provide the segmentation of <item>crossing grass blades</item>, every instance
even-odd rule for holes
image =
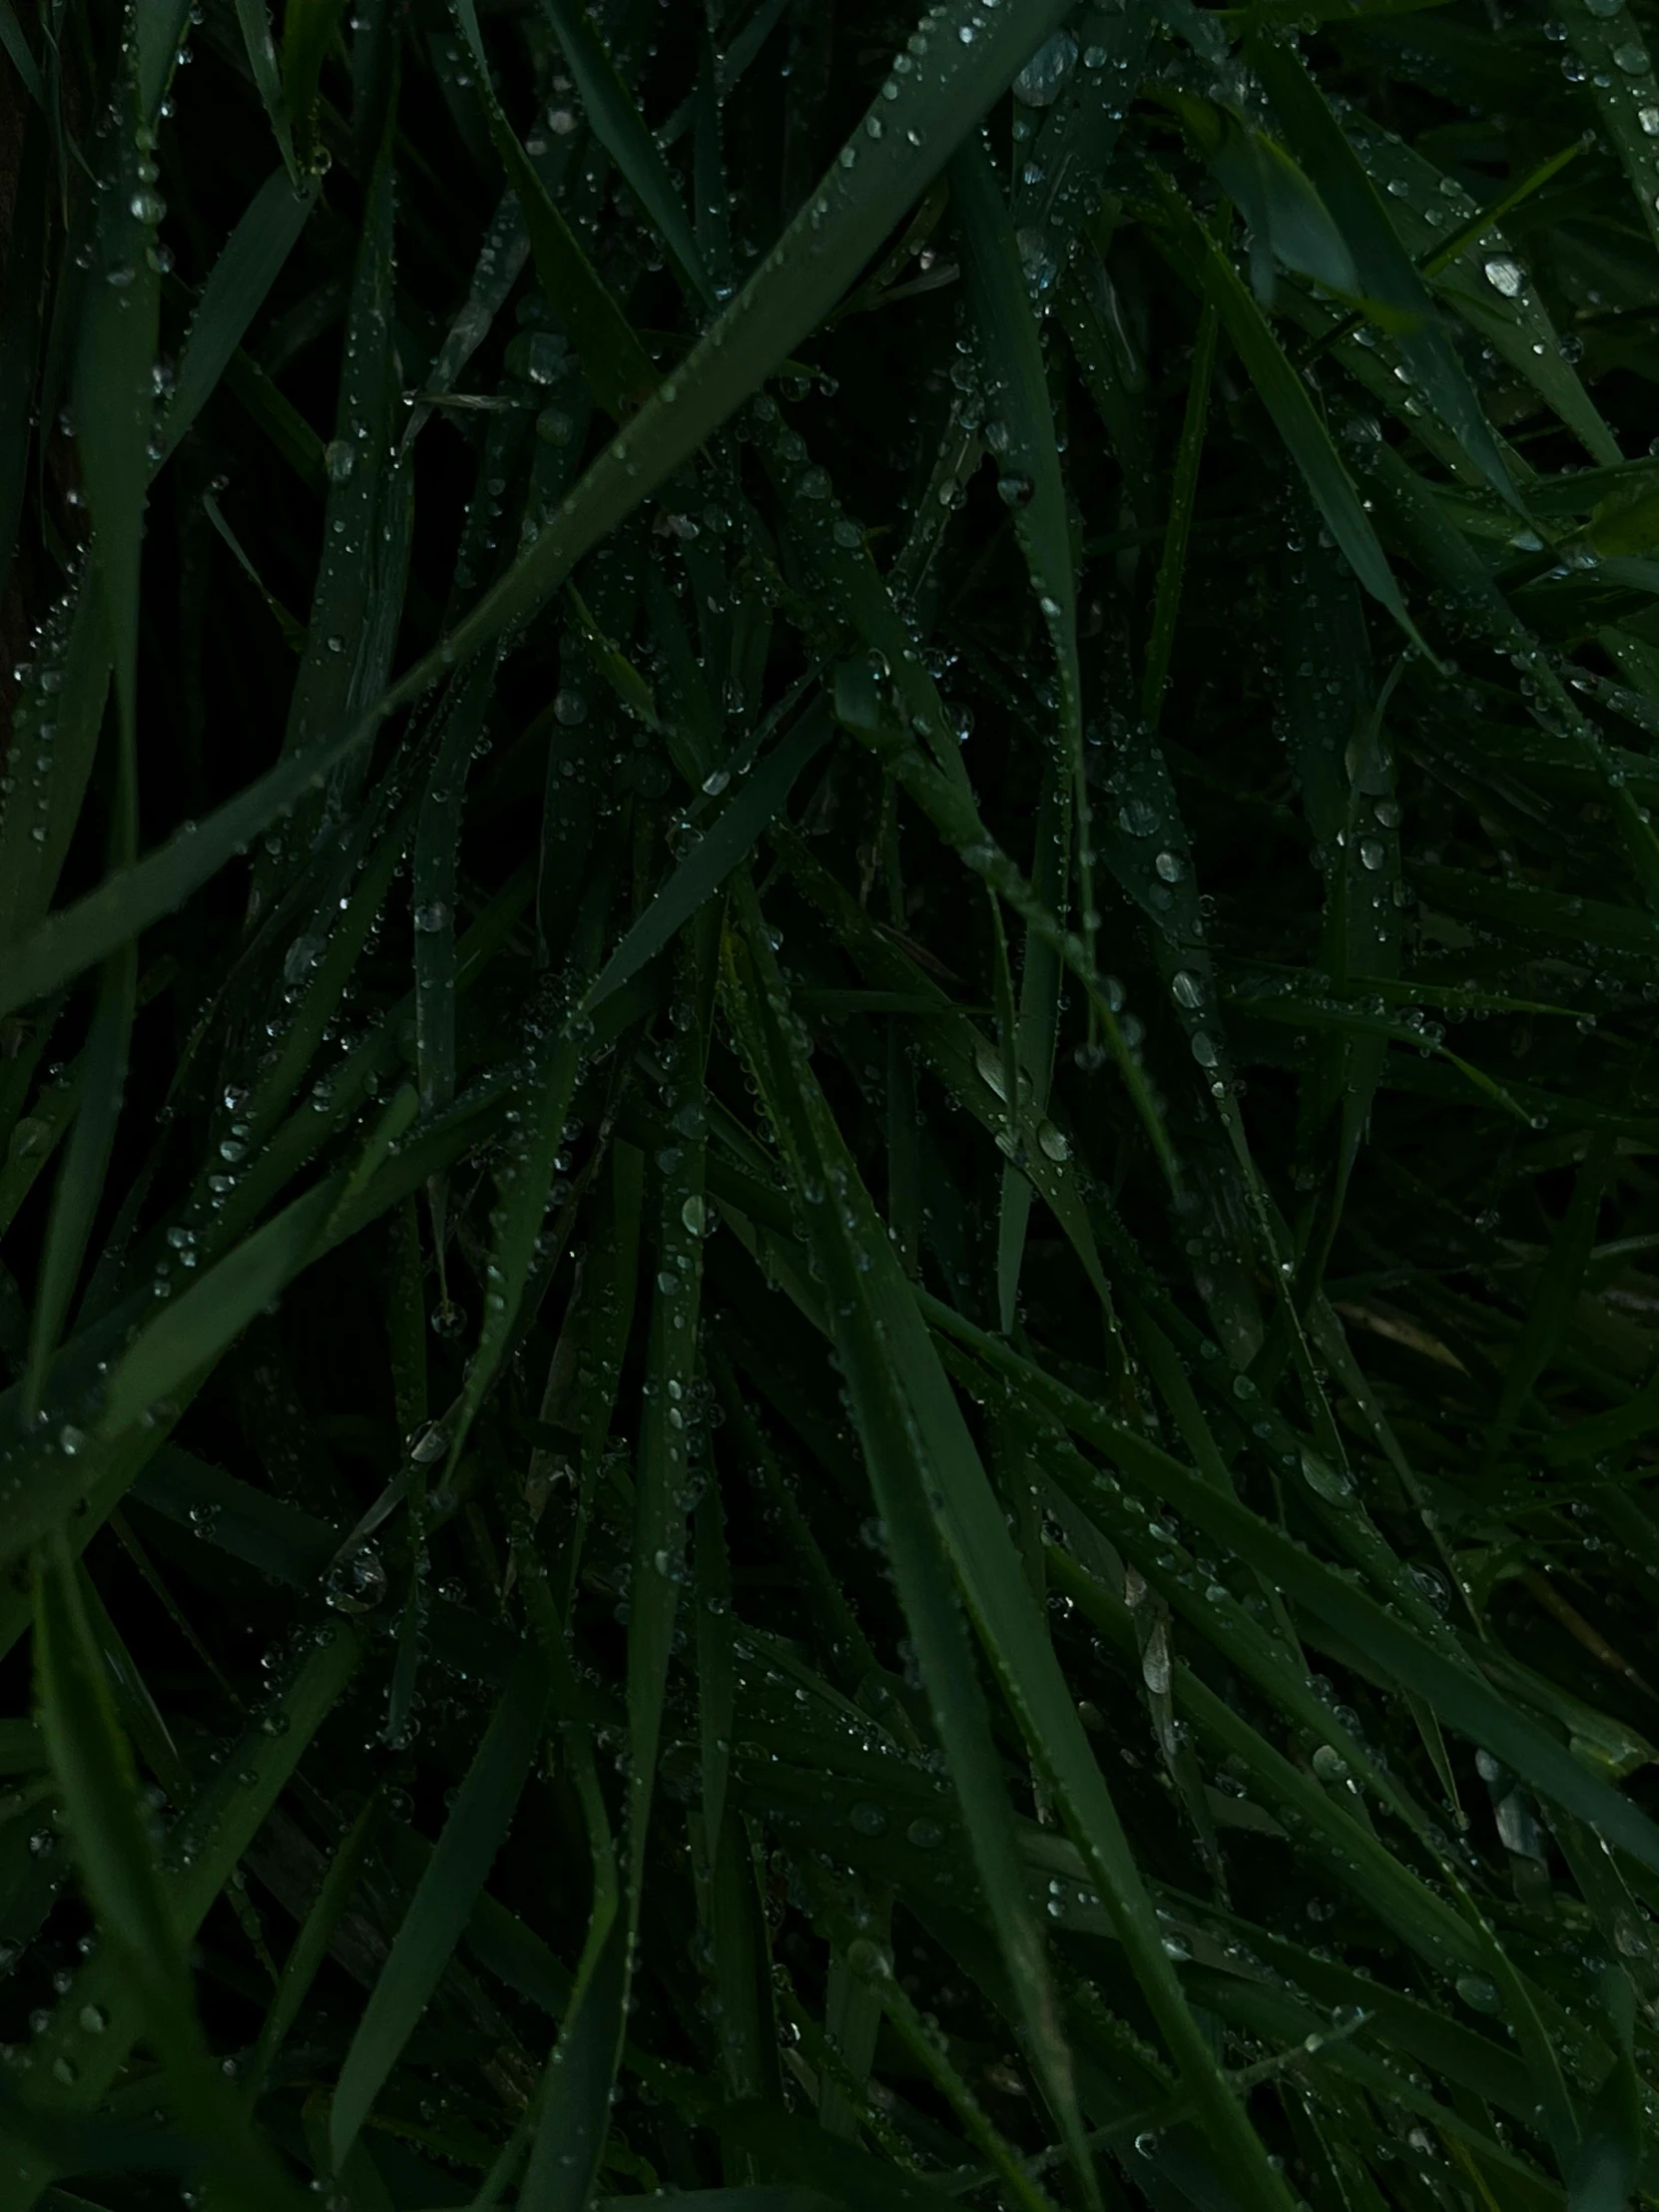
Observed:
[[[573,2211],[670,2193],[713,2211],[1610,2212],[1659,2200],[1649,2123],[1658,2032],[1659,1423],[1659,95],[1649,0],[947,1],[694,0],[3,0],[0,500],[8,700],[0,825],[0,2202],[10,2211]]]

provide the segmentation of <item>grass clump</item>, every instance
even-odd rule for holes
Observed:
[[[13,668],[0,826],[0,1623],[2,1637],[0,2204],[561,2212],[668,2190],[731,2212],[966,2206],[1612,2212],[1659,2198],[1646,2128],[1659,2008],[1653,1785],[1659,873],[1659,465],[1647,454],[1659,281],[1659,108],[1648,7],[946,0],[921,17],[875,5],[286,0],[1,12],[11,213],[0,339],[0,542]]]

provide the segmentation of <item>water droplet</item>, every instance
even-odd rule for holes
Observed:
[[[1070,1149],[1068,1139],[1053,1123],[1044,1121],[1038,1131],[1038,1144],[1045,1156],[1056,1163],[1062,1163],[1069,1158]]]
[[[874,1839],[886,1833],[889,1818],[884,1808],[870,1801],[858,1801],[853,1804],[848,1817],[851,1825],[858,1834]]]
[[[355,449],[349,441],[335,438],[326,445],[323,456],[324,473],[329,481],[336,484],[343,484],[352,475],[355,464]]]
[[[1014,99],[1027,107],[1040,108],[1053,104],[1075,65],[1077,45],[1068,32],[1060,31],[1050,37],[1036,50],[1015,79],[1012,88]]]
[[[450,918],[449,908],[443,901],[433,900],[416,907],[413,914],[413,922],[416,930],[425,934],[434,934],[442,930]]]
[[[1498,257],[1484,263],[1484,274],[1489,283],[1504,296],[1513,298],[1520,295],[1524,286],[1524,272],[1518,263],[1508,257]]]
[[[1043,291],[1052,283],[1058,273],[1059,264],[1046,232],[1041,227],[1029,226],[1020,228],[1016,234],[1016,243],[1027,282],[1033,291]]]
[[[372,1546],[362,1545],[331,1568],[326,1579],[326,1602],[333,1610],[350,1615],[364,1614],[380,1603],[386,1592],[386,1571]]]

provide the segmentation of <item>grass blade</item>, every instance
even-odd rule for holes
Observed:
[[[100,1205],[126,1082],[128,1053],[136,1005],[137,963],[132,947],[114,953],[105,967],[82,1064],[75,1119],[55,1189],[31,1337],[24,1394],[28,1415],[33,1418],[43,1406],[49,1368],[75,1293]]]
[[[675,871],[617,947],[585,995],[584,1005],[591,1010],[623,986],[667,945],[745,859],[785,806],[801,773],[829,742],[834,731],[827,709],[813,708],[722,809],[704,834],[683,855]]]
[[[160,289],[156,259],[156,229],[165,205],[154,189],[154,166],[139,143],[150,139],[147,103],[136,81],[122,84],[117,98],[114,167],[104,185],[106,216],[96,227],[95,261],[87,281],[73,377],[77,439],[93,528],[93,556],[109,629],[116,695],[128,754],[136,745],[137,677],[141,543],[150,461]]]
[[[540,281],[549,299],[558,301],[595,396],[617,420],[627,419],[655,387],[656,372],[634,332],[593,270],[583,250],[520,145],[492,91],[472,0],[452,0],[453,10],[472,55],[489,126],[526,224]]]
[[[1426,651],[1405,608],[1395,581],[1354,486],[1302,383],[1254,301],[1217,245],[1170,190],[1162,205],[1185,264],[1211,302],[1335,538],[1363,585],[1395,620],[1413,644]]]
[[[532,1653],[521,1662],[496,1709],[404,1919],[342,2064],[329,2118],[329,2145],[336,2169],[343,2163],[399,2053],[430,1998],[468,1921],[508,1827],[540,1744],[548,1693],[546,1674]]]
[[[836,1212],[811,1197],[832,1180],[846,1204],[861,1196],[804,1067],[768,1036],[758,994],[733,1009],[749,1057],[810,1208],[809,1227],[821,1267],[855,1320],[835,1337],[849,1386],[868,1395],[869,1468],[935,1705],[935,1721],[952,1762],[986,1894],[1024,2009],[1036,2060],[1087,2187],[1093,2173],[1084,2151],[1036,1931],[1025,1924],[1008,1877],[1003,1787],[971,1718],[975,1708],[937,1590],[944,1545],[991,1658],[1094,1872],[1137,1979],[1211,2127],[1235,2149],[1248,2198],[1280,2211],[1285,2194],[1220,2078],[1184,2001],[1114,1811],[1054,1662],[994,1498],[906,1284],[864,1200],[853,1229],[836,1233]],[[728,988],[743,989],[728,952]]]
[[[213,393],[289,257],[314,206],[318,190],[314,184],[297,191],[284,169],[268,178],[238,223],[203,288],[160,428],[161,459],[172,453]]]
[[[717,305],[717,293],[668,166],[638,110],[627,85],[580,0],[543,0],[545,11],[553,25],[595,135],[610,154],[672,258],[680,283],[709,309]]]
[[[1293,49],[1270,38],[1256,38],[1249,47],[1250,58],[1288,130],[1292,143],[1348,240],[1364,291],[1400,318],[1397,343],[1403,359],[1447,427],[1493,488],[1518,512],[1522,504],[1473,390],[1448,340],[1435,321],[1431,301],[1347,136]]]

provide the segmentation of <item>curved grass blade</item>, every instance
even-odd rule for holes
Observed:
[[[466,773],[492,697],[495,671],[491,657],[482,657],[456,698],[445,725],[419,812],[415,840],[412,887],[414,934],[417,1077],[422,1107],[427,1112],[447,1106],[454,1092],[457,958],[454,911]]]
[[[880,135],[858,130],[747,285],[723,310],[680,367],[594,463],[531,548],[455,629],[443,647],[408,673],[391,696],[400,704],[423,690],[442,666],[526,618],[558,592],[582,554],[632,511],[784,361],[841,295],[905,210],[922,192],[1063,11],[1063,0],[1044,0],[985,19],[965,0],[951,0],[927,31],[928,69],[889,78],[893,98],[878,97],[868,112]]]
[[[148,2029],[163,2053],[188,2128],[253,2212],[295,2212],[300,2198],[283,2182],[273,2158],[246,2134],[229,2085],[211,2064],[195,2015],[188,1964],[175,1910],[146,1833],[132,1757],[114,1710],[102,1655],[86,1614],[76,1562],[61,1543],[37,1574],[35,1649],[42,1727],[80,1869],[107,1943],[136,1991]]]
[[[1540,394],[1597,463],[1617,465],[1620,447],[1573,366],[1565,356],[1550,315],[1499,227],[1505,215],[1558,170],[1577,150],[1544,163],[1512,193],[1502,194],[1488,213],[1456,182],[1415,149],[1384,134],[1376,134],[1359,151],[1370,174],[1384,191],[1421,274],[1474,331]],[[1447,213],[1458,220],[1459,232],[1448,242],[1436,236]]]
[[[521,275],[530,251],[526,221],[514,192],[506,192],[485,232],[467,297],[453,318],[425,380],[422,396],[411,408],[403,442],[406,449],[430,416],[432,400],[449,395],[461,372],[487,334]]]
[[[270,121],[285,171],[296,192],[301,187],[301,178],[295,158],[279,67],[273,36],[268,0],[236,0],[237,13],[251,72]]]
[[[1207,301],[1202,311],[1188,386],[1187,404],[1171,487],[1169,511],[1165,527],[1141,692],[1141,717],[1154,736],[1160,719],[1175,638],[1206,429],[1220,322],[1214,301]]]
[[[146,124],[154,122],[187,34],[190,0],[141,0],[132,10],[137,32],[136,46],[142,119]]]
[[[442,644],[355,723],[337,713],[325,740],[298,714],[292,732],[315,743],[307,765],[317,773],[344,761],[371,736],[387,712],[416,698],[445,668],[529,616],[559,589],[582,554],[627,516],[796,346],[880,243],[896,211],[921,192],[1061,9],[1061,0],[1049,0],[966,44],[955,40],[956,20],[971,13],[965,0],[956,0],[938,26],[938,73],[895,80],[897,98],[876,104],[885,135],[880,142],[851,141],[853,166],[836,165],[761,271],[726,309],[681,369],[604,452],[507,576],[489,590]],[[47,992],[179,902],[305,791],[311,779],[283,764],[181,838],[42,925],[0,975],[0,1015]]]
[[[42,1729],[86,1885],[109,1940],[119,1949],[164,2047],[178,2054],[195,2038],[188,1973],[175,1918],[162,1889],[139,1808],[137,1775],[115,1712],[105,1666],[86,1613],[75,1562],[59,1548],[37,1576],[35,1649]]]
[[[54,609],[14,711],[12,759],[23,755],[12,774],[12,788],[0,801],[0,945],[13,947],[45,916],[80,820],[97,753],[110,686],[111,662],[107,625],[95,574],[85,566],[72,597]],[[117,939],[103,946],[93,959],[114,948]]]
[[[208,520],[272,615],[288,650],[298,657],[303,657],[306,640],[305,628],[270,590],[226,518],[215,495],[211,491],[203,494],[202,507]]]
[[[1109,1910],[1136,1979],[1208,2125],[1234,2160],[1245,2201],[1288,2212],[1288,2195],[1223,2080],[1183,1997],[1114,1808],[1082,1732],[996,1500],[907,1284],[806,1062],[789,1044],[780,1016],[786,1001],[752,908],[746,937],[761,972],[751,980],[734,945],[727,948],[726,977],[730,1013],[806,1207],[806,1229],[830,1298],[836,1351],[859,1414],[866,1459],[942,1741],[949,1754],[989,1908],[1019,1996],[1037,2067],[1086,2188],[1093,2180],[1036,1925],[1028,1922],[1006,1857],[1012,1846],[1003,1783],[950,1593],[951,1568],[1034,1756],[1040,1760]]]
[[[782,812],[803,769],[824,749],[835,732],[827,707],[810,708],[795,729],[750,776],[704,833],[681,857],[675,870],[619,944],[585,995],[583,1007],[590,1009],[604,1001],[657,955],[751,852],[772,822]]]
[[[47,125],[43,116],[31,114],[23,130],[16,200],[11,216],[5,264],[4,299],[0,306],[0,391],[7,395],[0,431],[0,598],[6,593],[26,497],[29,454],[33,437],[31,414],[43,334],[48,244],[48,200]],[[0,34],[4,34],[8,19],[16,30],[8,0],[1,0]]]
[[[92,553],[106,615],[125,747],[130,757],[135,745],[141,549],[155,399],[154,378],[160,299],[156,231],[164,206],[151,181],[154,168],[138,143],[150,134],[137,81],[127,81],[117,91],[112,170],[104,185],[107,214],[94,228],[94,263],[85,285],[73,380],[76,433],[93,530]]]
[[[629,1927],[637,1930],[650,1814],[655,1790],[674,1628],[685,1571],[688,1503],[685,1472],[689,1446],[683,1404],[691,1402],[698,1382],[703,1247],[707,1216],[703,1179],[707,1121],[703,1073],[704,930],[687,938],[676,978],[679,1017],[665,1075],[665,1102],[679,1141],[658,1154],[660,1208],[655,1242],[657,1262],[646,1353],[648,1382],[642,1406],[635,1479],[631,1596],[626,1683],[630,1749],[626,1872]]]
[[[344,2160],[463,1934],[507,1829],[541,1742],[550,1683],[539,1657],[532,1650],[522,1657],[493,1716],[408,1909],[340,2069],[329,2120],[329,2143],[336,2169]]]
[[[1558,16],[1586,76],[1603,125],[1623,167],[1651,241],[1659,249],[1659,144],[1647,128],[1646,116],[1659,100],[1659,85],[1640,23],[1622,4],[1604,10],[1606,0],[1563,0]]]
[[[42,1406],[48,1371],[84,1265],[88,1243],[99,1209],[123,1098],[137,992],[137,948],[129,945],[111,955],[105,966],[87,1043],[80,1065],[76,1116],[55,1188],[33,1317],[23,1395],[26,1417],[33,1418]]]
[[[24,36],[11,0],[0,0],[0,42],[12,64],[30,100],[38,107],[44,107],[46,97],[38,66]]]
[[[970,1345],[984,1362],[1015,1383],[1224,1548],[1258,1568],[1371,1668],[1423,1696],[1436,1712],[1640,1864],[1659,1872],[1659,1832],[1647,1816],[1588,1771],[1566,1750],[1493,1692],[1476,1669],[1400,1622],[1324,1562],[1256,1514],[947,1308],[923,1295],[926,1313],[947,1333]]]
[[[1292,143],[1337,222],[1354,255],[1362,289],[1398,318],[1395,341],[1401,356],[1434,409],[1487,481],[1517,513],[1525,510],[1468,377],[1435,319],[1432,302],[1347,136],[1293,48],[1271,37],[1257,36],[1247,47],[1248,57],[1285,124]]]
[[[1041,340],[1012,224],[983,150],[971,141],[954,156],[948,174],[962,250],[966,287],[987,375],[987,400],[995,414],[984,430],[1018,537],[1059,674],[1060,716],[1053,762],[1038,815],[1031,878],[1035,895],[1063,921],[1073,864],[1086,961],[1096,965],[1099,920],[1093,886],[1093,838],[1085,760],[1082,687],[1070,526]],[[1039,1115],[1047,1109],[1057,1039],[1062,963],[1043,938],[1028,936],[1021,981],[1017,1050]],[[998,1294],[1006,1328],[1013,1317],[1029,1209],[1030,1185],[1011,1168],[1004,1171],[999,1229]]]
[[[114,1441],[160,1399],[188,1385],[192,1378],[209,1369],[227,1347],[308,1262],[318,1248],[341,1192],[335,1181],[314,1188],[241,1243],[160,1315],[128,1350],[112,1374],[97,1432],[101,1440]]]
[[[615,163],[667,251],[683,288],[713,309],[718,296],[675,183],[657,143],[643,121],[630,90],[580,0],[543,0],[544,11],[553,25],[594,133]]]
[[[856,1244],[833,1223],[855,1188],[821,1098],[787,1043],[771,1000],[785,1003],[774,979],[757,973],[735,940],[727,940],[723,978],[728,1014],[772,1120],[774,1132],[808,1205],[807,1228],[840,1325],[835,1332],[843,1369],[858,1411],[861,1443],[891,1560],[993,1924],[1016,1984],[1040,2076],[1073,2148],[1084,2187],[1097,2187],[1082,2142],[1071,2071],[1038,1924],[1030,1913],[1017,1865],[1005,1783],[937,1529],[922,1497],[944,1474],[932,1462],[886,1343],[878,1332],[860,1262],[867,1251],[878,1269],[880,1234],[871,1224]],[[839,1195],[834,1206],[827,1202],[831,1180]]]
[[[321,66],[335,37],[344,11],[344,0],[288,0],[284,9],[281,60],[282,106],[304,161],[310,164],[315,138],[315,111]]]
[[[354,725],[385,686],[402,599],[407,535],[407,463],[392,447],[401,412],[392,318],[395,298],[393,134],[388,127],[369,180],[354,268],[333,435],[322,456],[327,487],[320,555],[307,621],[305,649],[289,704],[283,752],[300,755],[331,747],[337,733]],[[347,754],[332,774],[336,787],[352,781],[358,765]],[[287,36],[301,40],[294,18],[327,10],[290,10]],[[314,827],[316,807],[298,811],[300,827]],[[269,882],[276,873],[267,861],[258,872]]]
[[[292,251],[315,204],[319,187],[314,183],[297,190],[285,170],[277,170],[257,193],[226,244],[203,288],[182,353],[174,386],[161,422],[156,466],[173,452],[217,386]]]
[[[1304,386],[1256,303],[1216,242],[1167,184],[1159,204],[1180,251],[1180,267],[1213,303],[1244,367],[1338,543],[1365,588],[1394,618],[1412,644],[1432,660],[1407,611],[1391,571],[1354,486]]]
[[[476,80],[490,130],[526,224],[537,273],[549,300],[556,302],[596,398],[616,420],[626,420],[646,399],[658,381],[653,364],[533,167],[495,98],[472,0],[451,0],[452,10],[472,55]]]
[[[334,1709],[362,1653],[354,1631],[340,1622],[307,1654],[297,1671],[254,1723],[174,1829],[161,1868],[170,1923],[181,1945],[191,1940],[273,1807],[323,1719]],[[31,2086],[31,2101],[48,2113],[87,2115],[108,2091],[149,2022],[114,1946],[106,1946],[84,1961],[33,2046],[41,2075]],[[37,2158],[8,2179],[9,2207],[28,2212],[52,2179],[48,2161]],[[292,2195],[283,2194],[279,2212],[296,2212]]]

